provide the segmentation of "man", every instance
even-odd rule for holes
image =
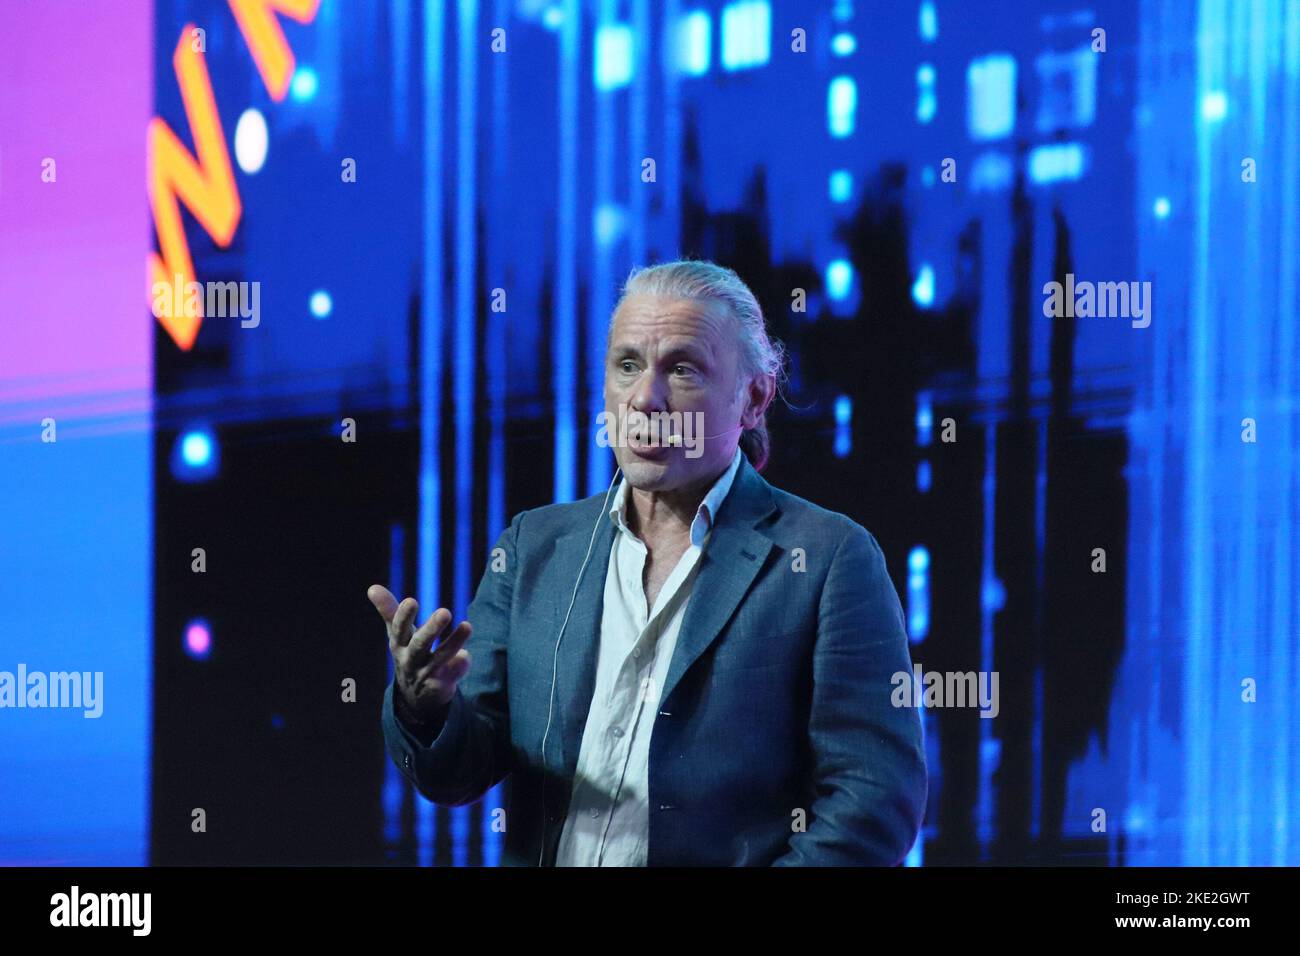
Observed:
[[[623,480],[603,495],[523,512],[511,522],[461,624],[443,607],[416,630],[417,604],[373,585],[368,594],[387,624],[396,677],[384,695],[382,724],[389,753],[424,796],[443,805],[469,804],[510,774],[504,862],[513,865],[897,865],[907,853],[921,825],[926,799],[926,772],[919,714],[891,705],[892,674],[912,672],[902,612],[878,544],[859,524],[770,486],[758,473],[768,455],[765,412],[775,393],[782,363],[753,294],[733,272],[708,262],[678,261],[632,272],[611,321],[605,369],[605,407]]]

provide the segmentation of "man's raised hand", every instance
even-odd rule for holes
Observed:
[[[453,618],[449,610],[440,607],[418,630],[414,627],[419,607],[415,599],[408,597],[400,602],[383,586],[376,584],[369,587],[368,596],[385,622],[395,673],[394,705],[400,719],[423,732],[436,733],[460,681],[468,671],[471,661],[470,653],[462,647],[472,631],[469,622],[463,621],[447,634]]]

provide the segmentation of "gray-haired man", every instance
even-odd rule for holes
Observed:
[[[469,804],[509,774],[505,863],[519,865],[893,865],[901,861],[917,836],[926,803],[926,769],[918,713],[891,705],[892,675],[912,670],[901,609],[877,542],[861,525],[767,484],[758,473],[770,452],[764,417],[783,365],[753,294],[733,272],[709,262],[679,261],[634,271],[612,316],[605,367],[606,417],[627,440],[613,443],[623,480],[601,496],[521,512],[497,541],[505,568],[486,572],[464,621],[452,629],[452,613],[442,607],[416,630],[417,604],[373,585],[369,596],[386,622],[397,674],[384,699],[383,728],[390,755],[423,795],[441,804]],[[687,419],[700,424],[691,448],[677,429]]]

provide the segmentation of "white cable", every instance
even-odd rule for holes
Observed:
[[[545,790],[547,772],[545,758],[547,741],[552,718],[555,691],[558,674],[558,653],[562,638],[575,603],[577,594],[594,546],[594,540],[602,518],[607,515],[609,497],[622,469],[617,467],[605,496],[602,508],[592,529],[587,552],[577,577],[569,605],[557,637],[553,658],[553,669],[548,708],[548,719],[542,743],[542,797],[541,801],[542,825],[538,866],[542,865],[546,843],[546,813]]]

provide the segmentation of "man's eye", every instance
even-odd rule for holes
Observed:
[[[674,374],[692,374],[693,370],[691,367],[679,364],[674,366],[672,370]]]
[[[635,372],[635,364],[629,360],[623,360],[619,365],[621,371],[627,374],[631,374]]]

